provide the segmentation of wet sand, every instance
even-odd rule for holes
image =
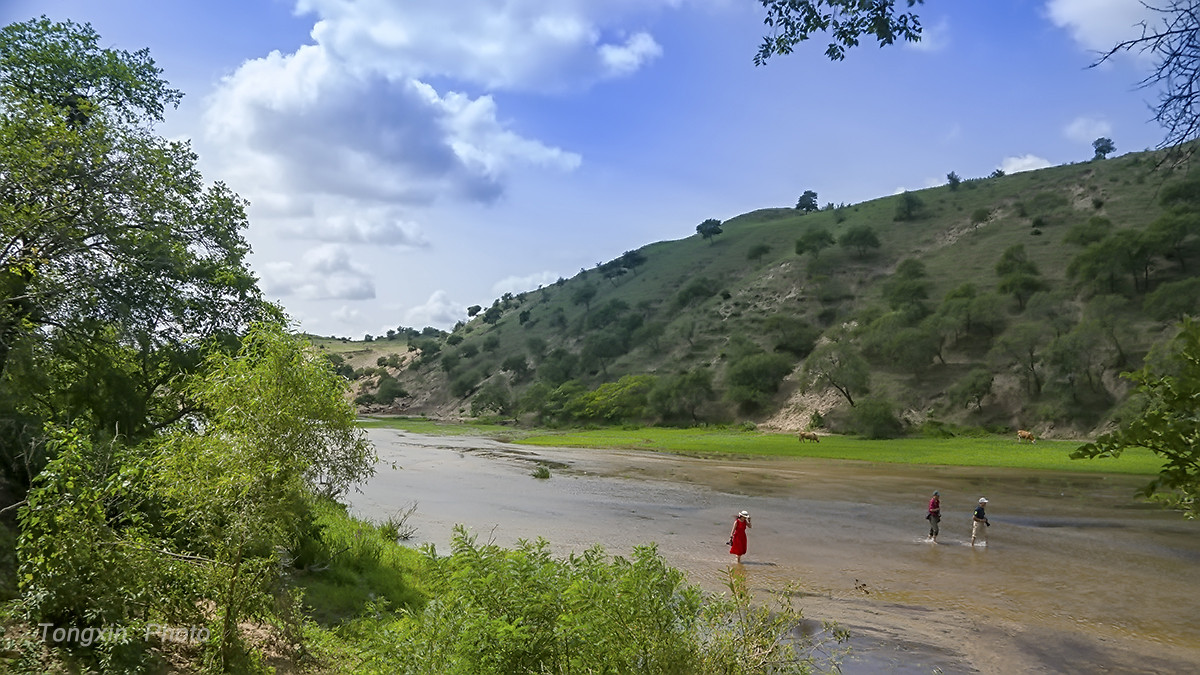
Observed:
[[[368,432],[381,457],[380,472],[349,500],[357,514],[378,520],[416,503],[414,545],[430,543],[445,552],[454,524],[463,524],[480,538],[504,545],[543,536],[561,555],[598,544],[611,554],[628,554],[634,545],[656,542],[663,556],[706,590],[719,591],[733,562],[725,545],[735,512],[747,508],[753,515],[748,554],[738,570],[762,596],[797,583],[803,592],[796,601],[810,619],[837,621],[852,631],[854,653],[843,665],[844,673],[1176,673],[1200,671],[1200,524],[1137,502],[1132,494],[1146,478],[977,468],[919,467],[829,460],[692,458],[644,452],[523,447],[474,438],[424,436],[377,428]],[[971,511],[980,495],[989,497],[989,545],[969,547]],[[939,544],[926,543],[925,503],[934,488],[941,491],[943,515]],[[529,472],[539,464],[550,466],[552,478],[538,481]]]

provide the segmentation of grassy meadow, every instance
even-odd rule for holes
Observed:
[[[1154,475],[1161,469],[1162,460],[1147,450],[1130,450],[1117,459],[1071,460],[1069,454],[1083,443],[1079,441],[1040,440],[1033,444],[1016,442],[1015,437],[999,436],[939,438],[910,438],[887,440],[868,440],[839,436],[822,436],[820,443],[800,442],[795,434],[748,431],[730,428],[707,427],[682,429],[657,427],[556,430],[520,430],[500,425],[474,424],[454,424],[414,418],[378,418],[360,423],[367,428],[394,428],[428,435],[474,435],[520,444],[546,447],[611,448],[699,455],[716,455],[754,457],[803,457],[921,465],[974,466],[1142,475]]]

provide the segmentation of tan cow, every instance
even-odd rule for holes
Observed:
[[[800,442],[809,441],[820,443],[819,436],[815,432],[809,431],[802,431],[798,433],[798,438]]]
[[[1035,435],[1029,431],[1023,429],[1017,431],[1018,442],[1025,440],[1027,440],[1031,443],[1035,443],[1036,439]]]

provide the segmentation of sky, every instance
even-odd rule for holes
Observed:
[[[823,35],[758,68],[752,61],[766,29],[757,0],[0,0],[0,26],[41,16],[93,25],[104,47],[133,51],[147,47],[167,80],[186,97],[157,130],[166,137],[191,140],[207,181],[222,181],[248,201],[250,263],[267,297],[283,305],[299,330],[358,339],[402,326],[450,328],[474,305],[487,306],[504,293],[532,290],[653,242],[694,236],[697,223],[770,207],[792,207],[805,190],[817,191],[819,204],[850,204],[945,183],[948,172],[971,178],[1089,160],[1097,137],[1111,137],[1118,155],[1157,147],[1165,134],[1152,118],[1157,92],[1137,86],[1153,67],[1141,54],[1124,55],[1092,68],[1100,52],[1140,33],[1139,22],[1158,20],[1137,0],[928,0],[918,8],[925,35],[919,43],[880,48],[868,41],[837,63],[826,60]]]

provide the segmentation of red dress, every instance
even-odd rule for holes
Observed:
[[[740,518],[735,521],[732,536],[732,543],[729,553],[736,555],[744,555],[747,550],[746,522]]]

